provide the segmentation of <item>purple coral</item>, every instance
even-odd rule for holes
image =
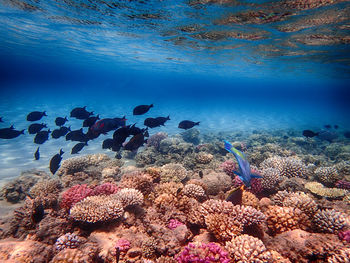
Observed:
[[[228,160],[224,162],[220,165],[220,167],[225,173],[233,178],[237,175],[234,174],[234,170],[236,170],[236,166],[233,160]]]
[[[340,232],[338,233],[338,237],[342,240],[343,240],[349,243],[350,241],[350,230],[345,230],[347,231]]]
[[[129,250],[130,248],[130,242],[126,239],[120,239],[116,242],[115,247],[117,250],[118,248],[120,252],[125,252]]]
[[[212,242],[207,244],[201,243],[189,243],[180,254],[176,258],[179,263],[189,263],[193,262],[200,263],[212,263],[216,262],[225,263],[229,263],[230,261],[229,257],[227,252],[223,250],[221,246]]]
[[[92,190],[91,195],[108,195],[113,194],[119,191],[120,189],[117,185],[110,183],[105,183],[97,186]]]
[[[73,205],[82,200],[88,196],[90,196],[92,192],[92,189],[90,188],[85,184],[81,185],[76,185],[70,188],[63,193],[61,199],[60,205],[61,207],[66,209],[70,209]]]
[[[64,235],[59,237],[56,242],[55,245],[56,250],[59,251],[63,250],[67,248],[77,248],[82,242],[82,241],[76,234],[72,233],[67,233]]]
[[[168,224],[168,228],[172,229],[172,230],[178,227],[179,226],[183,225],[185,224],[175,219],[170,219]]]
[[[261,179],[262,178],[252,178],[250,182],[251,184],[249,191],[255,194],[258,194],[262,192],[263,190]],[[235,187],[241,186],[243,185],[243,181],[237,176],[236,176],[233,183]]]
[[[341,180],[337,181],[335,185],[336,185],[337,188],[346,189],[346,190],[350,190],[350,182],[345,180]]]
[[[160,145],[160,143],[163,139],[167,138],[167,134],[163,132],[159,132],[149,137],[147,141],[147,147],[149,147],[153,146],[154,147],[158,150]]]

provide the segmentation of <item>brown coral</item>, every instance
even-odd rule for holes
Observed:
[[[233,237],[231,241],[226,242],[225,247],[229,254],[232,259],[236,262],[247,262],[262,263],[269,262],[271,258],[271,254],[266,248],[262,241],[257,238],[247,235],[240,235],[242,236]]]
[[[339,212],[333,209],[326,209],[328,210],[324,210],[320,211],[314,216],[313,221],[314,226],[318,231],[326,233],[333,233],[337,232],[347,226],[348,226],[347,216],[345,213]]]
[[[191,197],[197,199],[201,199],[205,197],[205,191],[200,185],[194,184],[186,184],[183,190],[183,192],[186,196]]]
[[[276,189],[278,185],[283,179],[284,178],[280,176],[280,173],[278,169],[274,168],[265,168],[267,169],[263,169],[260,173],[262,177],[261,182],[261,184],[264,190],[270,191]]]
[[[180,164],[176,163],[171,163],[169,164],[163,165],[161,168],[161,177],[160,175],[161,182],[172,182],[170,181],[176,182],[180,182],[186,178],[188,173],[186,169]]]
[[[272,234],[276,234],[295,229],[306,229],[309,224],[305,215],[298,208],[288,207],[273,206],[269,206],[269,207],[265,214],[267,218],[266,220],[268,228]]]
[[[278,170],[280,174],[280,176],[285,176],[289,178],[294,177],[304,177],[305,169],[305,167],[302,162],[298,159],[291,157],[280,157],[277,156],[266,159],[260,165],[261,168],[264,169],[270,168],[274,168]]]
[[[202,164],[209,164],[213,159],[213,155],[208,153],[202,152],[198,152],[200,153],[196,154],[195,159],[197,163]]]
[[[325,185],[332,186],[339,180],[341,179],[336,168],[334,167],[318,167],[314,172],[316,177],[319,181]]]
[[[117,219],[122,216],[123,212],[124,212],[123,208],[123,204],[115,197],[116,194],[112,195],[106,196],[92,196],[88,197],[77,203],[70,209],[70,215],[74,220],[84,222],[91,223],[102,222]]]
[[[313,194],[317,196],[329,198],[327,199],[338,199],[344,197],[347,193],[347,191],[343,189],[335,188],[328,188],[324,186],[320,183],[316,182],[309,182],[305,184],[305,188],[311,192]]]
[[[113,197],[120,201],[124,208],[128,206],[138,205],[142,205],[144,200],[143,194],[138,190],[131,188],[126,188],[122,189],[112,196],[115,196]]]
[[[127,173],[122,176],[119,186],[123,188],[132,188],[136,189],[140,191],[145,195],[146,195],[152,192],[153,188],[153,178],[149,175],[145,173],[138,171],[134,171],[136,172]]]

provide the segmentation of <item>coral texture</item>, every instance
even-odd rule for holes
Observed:
[[[338,199],[343,197],[347,194],[346,190],[342,189],[334,188],[328,188],[324,186],[320,183],[316,182],[309,182],[305,184],[305,188],[309,190],[309,191],[317,196],[329,198],[327,199]]]
[[[113,198],[118,200],[122,204],[124,208],[128,206],[137,205],[142,205],[144,200],[143,194],[138,190],[130,188],[124,188],[114,195],[113,194]]]
[[[169,163],[171,164],[167,164],[161,167],[161,182],[169,182],[173,181],[176,182],[180,182],[186,178],[188,174],[187,170],[180,164]]]
[[[72,233],[67,233],[58,238],[55,244],[55,249],[58,251],[65,250],[63,249],[70,248],[76,248],[81,244],[82,240],[76,234]]]
[[[339,212],[333,209],[329,209],[325,210],[322,210],[315,214],[313,221],[314,226],[318,231],[326,233],[333,233],[337,232],[341,230],[345,227],[348,226],[348,221],[347,217],[348,217],[345,213]]]
[[[85,184],[83,185],[76,185],[70,188],[64,192],[63,193],[61,197],[60,206],[68,210],[69,209],[75,204],[80,201],[89,196],[92,194],[93,190]]]

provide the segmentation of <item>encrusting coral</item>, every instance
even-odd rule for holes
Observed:
[[[311,192],[313,194],[317,196],[329,198],[327,199],[338,199],[344,197],[347,193],[347,191],[343,189],[335,188],[328,188],[321,184],[322,183],[314,182],[309,182],[305,184],[305,188]]]

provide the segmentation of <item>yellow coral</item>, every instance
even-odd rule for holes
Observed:
[[[328,188],[324,186],[320,183],[316,182],[309,182],[305,184],[305,188],[309,190],[312,193],[316,195],[321,197],[325,197],[331,199],[336,199],[344,197],[347,193],[347,191],[343,189],[335,188]]]

